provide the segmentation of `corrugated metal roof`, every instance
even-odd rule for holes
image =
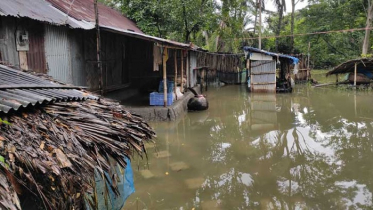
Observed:
[[[46,0],[49,2],[55,7],[77,20],[82,21],[91,22],[95,27],[95,19],[94,0]],[[101,27],[109,27],[114,28],[118,30],[131,30],[137,33],[143,34],[143,32],[137,27],[135,23],[123,15],[118,11],[102,4],[98,2],[99,19],[99,23]]]
[[[87,30],[94,29],[95,27],[95,21],[94,0],[13,0],[0,0],[0,16],[27,17],[36,20],[50,23],[54,25],[66,25],[72,28],[79,28]],[[118,11],[99,3],[99,23],[101,28],[111,31],[115,31],[122,34],[141,39],[155,42],[170,46],[174,46],[185,49],[191,49],[191,45],[144,34],[136,25],[133,21],[124,16]]]
[[[121,34],[124,34],[128,36],[141,39],[155,42],[167,46],[175,46],[179,48],[186,49],[191,49],[191,44],[180,43],[180,42],[169,40],[161,38],[148,35],[144,34],[142,34],[126,30],[122,30],[110,27],[102,27],[110,31],[115,31]]]
[[[11,111],[15,111],[22,107],[34,106],[38,104],[44,104],[56,101],[77,101],[89,99],[97,100],[99,98],[90,94],[68,86],[58,84],[36,76],[17,70],[1,65],[0,66],[0,112],[7,113]]]
[[[299,60],[298,58],[287,55],[285,55],[283,54],[270,52],[258,49],[253,47],[246,46],[242,49],[244,49],[244,51],[249,52],[255,52],[265,54],[270,56],[277,57],[285,58],[290,60],[292,64],[298,64]]]
[[[61,12],[55,8],[49,3],[43,0],[0,0],[0,15],[2,16],[25,17],[44,22],[46,22],[57,25],[68,25],[73,28],[77,28],[90,29],[94,28],[94,24],[88,24],[84,21],[78,21],[74,20],[67,15]]]
[[[362,58],[360,59],[355,59],[347,61],[337,66],[326,74],[326,76],[329,76],[333,74],[341,74],[350,73],[354,72],[355,66],[355,62],[357,65],[357,72],[359,73],[363,73],[367,74],[367,72],[369,72],[373,73],[373,59],[369,58]]]

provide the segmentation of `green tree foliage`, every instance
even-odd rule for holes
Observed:
[[[307,53],[309,42],[311,46],[310,51],[314,68],[326,68],[334,66],[348,59],[355,58],[361,55],[365,32],[364,30],[351,32],[318,34],[297,36],[299,34],[305,34],[357,28],[365,28],[368,24],[367,19],[370,0],[308,0],[308,6],[298,11],[294,10],[295,5],[303,0],[292,0],[290,6],[291,13],[285,14],[286,9],[285,0],[262,0],[262,6],[258,0],[162,0],[99,0],[104,3],[120,10],[131,19],[135,21],[142,31],[151,35],[187,43],[191,42],[208,50],[219,52],[241,52],[242,46],[247,45],[257,47],[258,39],[252,39],[258,37],[258,22],[259,6],[262,7],[263,14],[267,14],[267,19],[262,30],[264,36],[277,37],[279,38],[266,38],[262,40],[262,49],[289,54]],[[277,12],[270,12],[265,10],[264,5],[272,4],[277,8]]]
[[[364,28],[366,20],[365,8],[362,0],[320,0],[314,2],[307,7],[295,13],[294,24],[294,34],[302,34],[333,31],[344,30],[358,28]],[[307,53],[308,49],[308,42],[311,46],[310,54],[313,58],[312,60],[315,68],[326,68],[334,66],[346,60],[360,56],[365,31],[355,31],[353,32],[346,32],[319,34],[314,35],[298,36],[294,37],[294,53]],[[278,51],[284,53],[292,53],[291,37],[284,37],[279,39],[278,47]],[[281,28],[281,36],[291,35],[291,14],[284,16],[284,22]],[[268,32],[274,31],[278,25],[277,18],[273,16],[268,19]],[[276,49],[272,46],[265,46],[272,50]]]

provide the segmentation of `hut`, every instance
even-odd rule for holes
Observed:
[[[56,0],[1,0],[0,5],[0,63],[14,66],[18,68],[47,74],[62,82],[87,87],[91,90],[122,101],[143,91],[158,89],[159,82],[165,77],[171,80],[178,77],[189,78],[188,51],[191,45],[172,41],[144,34],[133,22],[119,12],[100,3],[97,4],[99,28],[96,28],[96,14],[93,0],[60,1]],[[168,53],[163,66],[163,56]],[[164,76],[163,70],[168,71]]]
[[[246,46],[244,49],[246,61],[246,67],[248,70],[247,79],[248,87],[251,92],[292,92],[291,79],[291,75],[290,66],[293,65],[298,64],[299,60],[297,58],[287,55],[270,52],[251,47]],[[278,75],[276,71],[277,66],[279,70]]]
[[[141,118],[126,111],[115,102],[100,98],[93,94],[74,86],[68,86],[54,81],[44,75],[31,74],[0,65],[0,209],[117,209],[121,209],[127,196],[131,193],[132,185],[124,186],[125,182],[131,174],[130,159],[132,154],[145,155],[144,141],[150,141],[155,135],[154,131]]]
[[[336,82],[339,83],[347,83],[354,84],[354,86],[361,84],[365,84],[370,83],[370,82],[373,78],[373,59],[367,58],[362,58],[360,59],[356,59],[347,61],[339,65],[327,73],[326,76],[336,75]],[[338,80],[340,74],[345,74],[346,76],[344,81],[338,81],[339,79]]]

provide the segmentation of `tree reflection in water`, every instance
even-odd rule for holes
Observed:
[[[193,176],[203,177],[204,183],[197,189],[193,190],[192,196],[180,198],[177,194],[181,193],[175,189],[173,198],[180,201],[161,208],[154,205],[154,209],[189,209],[193,207],[200,210],[205,202],[214,201],[216,209],[372,209],[373,175],[373,111],[370,107],[373,101],[372,93],[341,92],[334,89],[322,89],[298,88],[293,94],[277,95],[250,94],[238,87],[226,87],[227,90],[209,90],[210,110],[202,115],[190,114],[185,118],[185,124],[179,123],[177,129],[185,143],[191,148],[178,151],[183,160],[193,167]],[[164,133],[171,134],[176,131],[157,132],[161,139]],[[173,182],[181,184],[180,179]],[[185,176],[190,175],[186,170]],[[181,172],[178,178],[183,176]]]

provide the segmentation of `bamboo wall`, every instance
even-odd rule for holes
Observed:
[[[220,80],[230,84],[241,83],[240,78],[241,71],[244,70],[244,66],[243,55],[235,54],[217,54],[202,52],[197,52],[197,67],[208,67],[211,71],[208,75],[210,82],[217,78]]]

